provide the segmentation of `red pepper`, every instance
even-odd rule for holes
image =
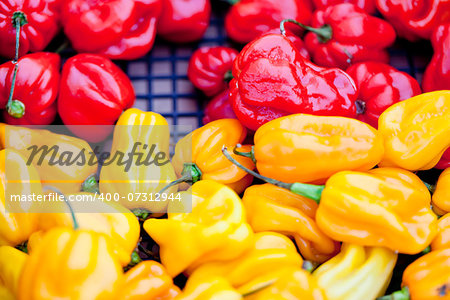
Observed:
[[[1,0],[0,5],[0,55],[9,58],[13,58],[15,54],[16,38],[16,32],[14,24],[14,20],[21,17],[24,21],[22,29],[20,33],[20,43],[21,47],[19,53],[20,57],[30,51],[33,52],[42,51],[49,43],[59,30],[59,11],[62,0]],[[22,12],[22,15],[18,14],[14,15],[15,12]]]
[[[420,39],[429,39],[434,28],[439,25],[450,20],[450,1],[446,0],[376,0],[377,7],[380,12],[394,27],[398,35],[411,41],[414,41]]]
[[[237,118],[231,106],[229,99],[229,90],[227,89],[221,93],[216,96],[209,102],[204,110],[203,124],[206,124],[215,120],[222,119],[227,119],[229,118],[234,119],[238,119]]]
[[[157,28],[158,35],[171,42],[184,43],[196,41],[201,39],[209,26],[209,21],[211,13],[211,7],[210,0],[162,0],[162,13],[158,21]]]
[[[369,15],[360,8],[350,3],[343,3],[315,11],[311,23],[311,27],[298,24],[309,31],[306,35],[304,39],[307,48],[314,62],[321,66],[330,67],[337,67],[344,69],[355,63],[365,61],[377,61],[387,63],[389,62],[389,56],[386,48],[394,43],[396,36],[395,31],[391,25],[383,20]]]
[[[309,23],[312,13],[312,6],[309,0],[242,0],[238,1],[230,1],[235,4],[231,8],[227,14],[225,20],[225,27],[227,35],[232,39],[241,43],[247,43],[251,41],[272,29],[279,28],[279,23],[284,19],[292,19],[307,24]]]
[[[156,23],[161,11],[161,0],[105,0],[101,1],[95,0],[91,1],[79,0],[66,0],[64,4],[62,12],[62,21],[65,33],[71,42],[74,49],[79,52],[87,52],[101,54],[113,59],[135,59],[143,56],[152,48],[156,33]]]
[[[328,7],[329,6],[335,5],[343,3],[351,3],[364,10],[366,13],[371,14],[375,13],[376,9],[376,7],[375,0],[313,0],[314,6],[315,4],[316,9],[324,9]]]
[[[58,99],[58,111],[65,125],[113,125],[124,110],[131,107],[134,103],[135,95],[131,82],[123,71],[110,60],[102,56],[93,54],[79,54],[69,59],[64,65],[62,72],[59,98]],[[102,140],[108,136],[112,130],[112,126],[90,126],[89,128],[77,126],[73,127],[69,126],[67,127],[78,136],[92,142],[97,142]]]
[[[369,124],[375,128],[378,128],[378,119],[382,112],[392,105],[398,102],[412,97],[421,93],[419,83],[412,77],[406,73],[400,71],[386,64],[378,62],[364,62],[353,65],[345,71],[354,79],[359,92],[358,99],[355,103],[357,109],[358,119]]]
[[[310,59],[310,56],[308,51],[303,41],[299,36],[288,29],[286,29],[285,32],[285,37],[287,37],[295,46],[299,52],[301,56],[308,60]],[[273,34],[280,34],[280,28],[275,28],[270,30],[265,34],[275,33]]]
[[[59,72],[60,66],[60,58],[58,54],[52,53],[40,52],[26,55],[18,60],[18,68],[13,95],[10,99],[19,100],[24,106],[24,110],[15,114],[7,109],[14,74],[14,65],[11,61],[0,65],[0,108],[4,108],[3,115],[5,120],[8,124],[21,125],[47,125],[52,123],[56,114],[56,98],[58,93],[60,76]]]
[[[203,47],[196,50],[193,54],[190,59],[187,73],[188,77],[195,87],[203,91],[206,96],[214,96],[228,88],[228,83],[231,79],[231,71],[233,62],[238,53],[238,51],[232,48],[218,46],[216,47]]]
[[[444,153],[439,161],[434,168],[441,169],[445,169],[450,167],[450,148],[448,148]]]
[[[236,59],[233,68],[234,79],[230,82],[230,99],[233,109],[241,123],[250,129],[255,130],[265,123],[276,118],[295,113],[303,113],[321,115],[356,117],[356,108],[354,103],[357,91],[354,83],[350,76],[340,69],[328,69],[319,67],[304,59],[291,41],[282,35],[276,34],[267,34],[246,45]]]

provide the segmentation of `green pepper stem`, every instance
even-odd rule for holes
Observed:
[[[393,293],[392,294],[383,296],[376,299],[377,300],[409,300],[410,298],[409,288],[407,287],[403,287],[402,289]]]
[[[311,199],[318,203],[320,202],[321,193],[325,187],[322,185],[316,185],[300,183],[287,183],[270,178],[259,174],[247,168],[241,164],[231,156],[228,152],[227,147],[223,146],[222,151],[223,154],[227,159],[238,167],[254,177],[266,182],[280,187],[288,190],[294,193]]]
[[[256,161],[254,153],[254,146],[251,147],[251,151],[250,152],[246,152],[238,151],[237,148],[241,148],[242,146],[241,144],[237,144],[233,151],[234,154],[249,158],[251,159],[254,164],[256,164]]]
[[[150,216],[150,212],[148,210],[141,208],[136,208],[131,210],[134,215],[140,220],[138,221],[144,221]]]
[[[305,25],[295,20],[291,19],[285,19],[280,22],[280,30],[282,35],[286,36],[285,22],[286,23],[287,22],[295,24],[311,32],[315,33],[318,37],[318,38],[321,43],[325,43],[332,39],[332,29],[330,25],[326,24],[319,28],[316,28]]]
[[[86,192],[99,194],[99,185],[95,174],[91,174],[93,175],[88,176],[84,182],[83,182],[81,187],[81,191]]]
[[[200,180],[201,180],[202,174],[201,170],[198,167],[195,163],[184,163],[182,172],[181,173],[181,177],[173,181],[167,185],[161,190],[160,190],[159,194],[161,194],[168,189],[173,186],[180,184],[184,182],[189,184],[191,185]]]
[[[224,75],[224,81],[228,83],[233,79],[232,71],[230,70],[228,70]]]
[[[43,189],[47,190],[51,190],[58,194],[62,196],[64,200],[70,211],[73,222],[73,229],[76,230],[79,228],[79,224],[78,223],[73,209],[71,205],[65,196],[62,192],[55,188],[50,186],[47,186]]]
[[[239,0],[223,0],[226,2],[231,5],[234,5],[238,3],[239,2],[241,1]]]
[[[432,194],[435,192],[436,186],[428,183],[424,181],[422,181],[427,188],[430,192]]]
[[[267,288],[273,284],[274,284],[276,280],[275,279],[270,281],[269,281],[262,284],[258,286],[257,286],[253,289],[243,294],[242,295],[243,299],[244,298],[257,293]]]

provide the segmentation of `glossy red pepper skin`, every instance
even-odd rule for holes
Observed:
[[[135,59],[143,56],[152,48],[156,34],[156,23],[161,11],[161,0],[136,0],[132,1],[124,0],[89,1],[79,0],[68,0],[64,2],[62,13],[62,21],[65,33],[71,42],[74,49],[79,52],[85,52],[101,54],[113,59]]]
[[[229,98],[229,90],[227,89],[213,98],[206,106],[204,110],[203,124],[206,124],[215,120],[222,119],[237,119],[236,115],[233,110],[230,103]]]
[[[310,56],[308,51],[303,41],[300,37],[300,36],[294,33],[290,30],[286,28],[285,37],[286,37],[293,43],[299,52],[301,56],[303,56],[305,59],[310,60]],[[270,33],[276,34],[280,34],[280,28],[275,28],[270,30],[265,34],[272,34]]]
[[[375,0],[313,0],[314,6],[315,4],[316,9],[323,9],[329,6],[344,3],[351,3],[364,10],[366,13],[371,14],[375,13],[376,9],[376,7]]]
[[[55,117],[57,108],[56,101],[59,89],[60,73],[59,74],[61,60],[58,54],[46,52],[39,52],[25,55],[18,60],[18,68],[13,98],[22,102],[25,106],[25,114],[20,118],[15,118],[9,115],[6,110],[3,111],[4,120],[9,124],[18,125],[47,125],[52,123]],[[10,94],[11,87],[14,70],[14,66],[11,61],[0,65],[0,108],[5,109]]]
[[[94,54],[79,54],[66,61],[63,67],[58,102],[58,112],[65,125],[113,125],[124,110],[131,107],[134,103],[135,99],[135,93],[132,85],[126,74],[108,58]],[[112,126],[99,126],[87,128],[73,127],[68,126],[76,135],[91,142],[101,141],[109,135],[112,130]]]
[[[434,50],[434,54],[431,61],[428,65],[425,71],[422,85],[424,92],[428,92],[438,90],[443,90],[450,89],[450,22],[439,26],[434,30],[431,39],[432,45]]]
[[[330,6],[322,10],[317,10],[314,14],[311,23],[311,27],[319,28],[328,24],[331,28],[331,39],[325,42],[315,33],[311,32],[307,33],[304,40],[307,48],[314,62],[320,66],[329,67],[337,67],[344,69],[354,63],[366,61],[377,61],[387,63],[389,62],[389,55],[386,48],[394,43],[396,36],[394,28],[387,22],[381,19],[369,15],[360,8],[350,3],[344,3],[333,6]]]
[[[13,24],[12,18],[14,12],[19,11],[23,12],[26,16],[28,23],[21,27],[20,40],[19,57],[29,52],[33,52],[42,51],[49,43],[59,30],[60,13],[59,12],[62,0],[1,0],[0,5],[0,56],[9,58],[13,58],[15,54],[16,36],[16,30]]]
[[[441,169],[445,169],[450,167],[450,148],[448,148],[444,153],[439,161],[434,168]]]
[[[232,48],[219,46],[214,47],[203,47],[196,50],[191,57],[189,62],[187,74],[188,77],[195,87],[201,90],[206,96],[210,97],[214,96],[227,89],[228,83],[230,79],[226,78],[227,72],[231,72],[234,59],[238,55],[238,51]]]
[[[232,39],[240,43],[247,43],[274,28],[279,28],[279,23],[285,19],[293,19],[302,23],[309,24],[312,13],[312,6],[309,0],[285,0],[281,1],[277,0],[241,0],[233,5],[227,14],[225,20],[225,27],[227,35]]]
[[[420,86],[416,79],[404,72],[402,72],[386,64],[378,62],[363,62],[351,66],[346,71],[354,80],[358,90],[358,100],[356,100],[358,119],[369,124],[375,128],[378,128],[378,119],[382,112],[392,105],[398,102],[412,97],[421,93]]]
[[[211,7],[210,0],[162,0],[162,12],[157,25],[157,31],[160,36],[169,41],[177,43],[186,43],[196,41],[201,39],[206,31],[208,26],[211,13]]]
[[[439,25],[450,20],[450,1],[446,0],[429,0],[425,1],[409,0],[376,0],[376,5],[378,10],[394,27],[399,37],[402,37],[412,41],[420,39],[429,39],[434,28]]]
[[[319,67],[304,59],[291,41],[282,35],[276,34],[267,34],[246,45],[236,59],[233,68],[233,79],[230,83],[230,99],[233,109],[241,123],[252,130],[256,130],[265,123],[276,118],[296,113],[352,117],[356,117],[355,101],[357,94],[356,87],[350,76],[340,69],[328,69]]]

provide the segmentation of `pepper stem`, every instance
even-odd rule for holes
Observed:
[[[422,181],[423,183],[427,188],[430,192],[432,195],[435,192],[436,186],[428,183],[424,181]]]
[[[332,29],[330,25],[326,24],[319,28],[316,28],[305,25],[295,20],[291,19],[285,19],[280,22],[280,30],[282,35],[286,36],[285,23],[287,22],[295,24],[307,30],[308,31],[315,33],[318,37],[318,38],[321,43],[325,43],[332,39]]]
[[[410,298],[409,288],[407,287],[403,287],[402,289],[393,293],[392,294],[383,296],[376,299],[377,300],[409,300]]]
[[[161,194],[165,191],[171,187],[179,184],[184,182],[189,184],[191,185],[200,180],[201,180],[202,176],[202,172],[201,171],[195,163],[184,163],[182,172],[181,173],[181,177],[173,181],[167,185],[161,190],[160,190],[159,194]]]
[[[267,288],[273,284],[274,284],[276,280],[270,280],[272,281],[265,282],[257,286],[253,289],[243,294],[242,295],[243,299],[244,298],[257,293]]]
[[[73,209],[71,205],[65,196],[62,192],[55,188],[50,186],[46,186],[45,189],[47,190],[51,190],[58,194],[62,196],[70,211],[73,222],[73,229],[76,230],[79,228],[79,224],[78,223]]]
[[[270,178],[259,174],[247,168],[241,164],[231,156],[228,152],[227,148],[223,145],[222,150],[223,155],[231,162],[237,166],[241,169],[253,176],[261,180],[272,184],[288,190],[294,193],[311,199],[318,203],[320,202],[321,194],[324,188],[324,185],[316,185],[301,183],[287,183]]]
[[[241,144],[237,144],[233,151],[234,154],[249,158],[251,159],[254,164],[256,164],[256,160],[254,154],[254,146],[251,147],[251,151],[250,152],[246,152],[238,151],[237,148],[241,148],[242,146]]]
[[[230,70],[228,70],[224,75],[224,81],[228,83],[233,79],[232,71]]]
[[[81,186],[81,190],[84,192],[94,193],[98,194],[99,192],[99,187],[97,179],[95,174],[91,174],[93,175],[88,176]]]

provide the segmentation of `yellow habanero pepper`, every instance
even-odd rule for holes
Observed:
[[[238,257],[252,246],[253,238],[253,233],[245,218],[245,212],[239,196],[230,188],[217,182],[209,180],[203,180],[196,182],[187,192],[181,192],[181,201],[186,201],[192,197],[192,213],[172,213],[169,207],[168,219],[149,219],[144,222],[144,228],[151,238],[159,244],[162,264],[167,268],[169,274],[173,277],[188,269],[192,270],[196,267],[207,262],[231,260]]]
[[[118,259],[122,266],[126,266],[130,262],[131,254],[135,249],[139,239],[140,229],[139,221],[130,211],[118,203],[99,201],[93,202],[71,201],[71,206],[74,212],[79,228],[105,234],[109,237],[114,247],[114,251]],[[51,202],[48,210],[53,212],[40,214],[39,219],[39,228],[41,231],[33,233],[30,238],[28,245],[29,252],[32,253],[36,245],[40,243],[45,232],[55,227],[65,227],[72,228],[74,225],[71,213],[66,203],[62,202]],[[75,196],[93,196],[93,194],[85,193],[77,193],[79,194],[66,195],[66,199]]]
[[[339,250],[339,244],[331,239],[322,232],[317,225],[315,219],[316,212],[318,205],[312,200],[271,184],[265,184],[261,185],[254,185],[246,189],[242,199],[247,212],[247,218],[249,223],[255,232],[266,231],[276,231],[294,237],[301,254],[308,260],[318,262],[323,262],[336,254]]]
[[[387,166],[400,167],[409,170],[425,170],[433,168],[437,163],[446,149],[450,146],[450,102],[450,90],[425,93],[397,103],[393,105],[383,112],[380,117],[378,129],[384,140],[385,153],[380,165]]]
[[[21,251],[9,246],[0,246],[0,299],[5,300],[15,300],[18,294],[18,289],[19,279],[23,268],[26,262],[28,255]]]
[[[208,180],[213,180],[228,186],[240,194],[253,180],[252,176],[248,174],[229,162],[220,152],[223,145],[233,146],[244,141],[247,134],[246,130],[237,119],[221,119],[209,123],[195,130],[180,140],[175,147],[175,154],[172,160],[176,173],[180,178],[174,183],[187,182],[191,184],[201,179]],[[247,167],[253,169],[254,165],[250,158],[242,157],[235,154],[231,154],[241,163]],[[252,148],[248,145],[240,148],[246,152]]]
[[[434,209],[441,214],[450,212],[450,168],[446,168],[440,175],[437,182],[435,190],[432,196],[432,201]]]
[[[356,170],[363,171],[371,169],[380,161],[383,154],[383,141],[376,129],[358,120],[343,117],[317,116],[302,114],[295,114],[273,120],[260,127],[256,132],[254,138],[254,157],[256,161],[256,167],[261,175],[287,182],[323,182],[334,173],[345,170]]]
[[[19,284],[19,300],[69,299],[74,300],[115,300],[123,278],[123,273],[120,265],[116,258],[108,237],[91,231],[83,230],[76,230],[65,228],[56,228],[49,231],[44,237],[42,241],[31,253],[23,269]]]
[[[25,197],[42,194],[42,190],[39,176],[35,167],[31,165],[27,165],[24,157],[14,150],[5,149],[0,151],[0,175],[1,179],[0,192],[0,246],[4,245],[15,246],[27,240],[32,233],[37,230],[37,221],[38,215],[33,213],[25,213],[32,211],[34,203],[27,201],[14,201],[8,198],[15,196]]]
[[[100,192],[104,194],[113,194],[117,193],[120,197],[121,204],[130,209],[143,208],[153,213],[165,212],[168,201],[150,201],[150,197],[161,190],[169,183],[176,179],[175,173],[169,157],[169,144],[170,136],[168,122],[160,115],[153,112],[144,112],[134,107],[125,111],[120,117],[115,126],[110,160],[107,165],[103,165],[100,174]],[[128,165],[119,163],[120,156],[123,152],[125,161],[134,153]],[[166,193],[174,193],[178,190],[172,187]]]
[[[431,249],[434,250],[432,251],[446,248],[450,248],[450,213],[447,213],[447,214],[441,217],[438,221],[438,232],[431,244]]]
[[[75,193],[83,190],[90,191],[98,189],[97,184],[95,176],[98,166],[97,160],[90,161],[92,150],[88,143],[81,139],[60,134],[53,133],[47,130],[35,129],[31,129],[23,127],[8,125],[0,123],[0,147],[7,149],[14,149],[20,153],[36,167],[43,185],[53,186],[63,193]],[[66,164],[66,162],[76,160],[77,163]],[[33,147],[37,152],[34,156],[32,155]],[[70,153],[70,157],[66,154]]]
[[[242,295],[235,290],[225,278],[218,276],[214,276],[207,278],[200,276],[195,276],[193,275],[189,277],[185,287],[180,295],[175,300],[241,300],[243,299]]]
[[[317,278],[319,286],[325,291],[328,300],[347,300],[374,299],[384,294],[390,281],[397,258],[397,254],[387,248],[379,247],[366,247],[344,243],[341,248],[341,252],[320,266],[312,274]]]

